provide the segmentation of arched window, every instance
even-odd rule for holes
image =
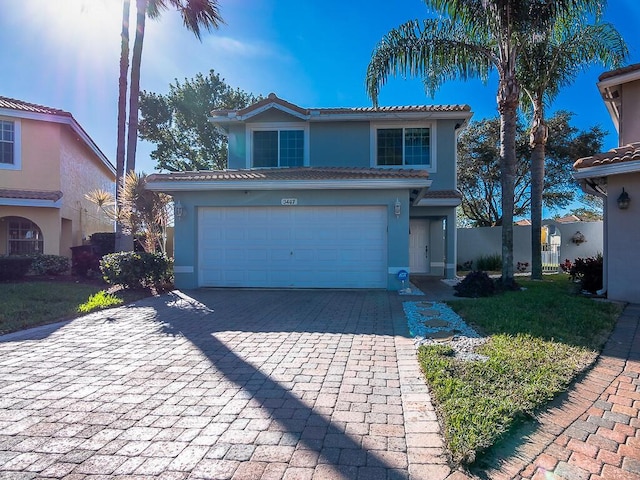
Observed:
[[[8,239],[8,255],[19,255],[39,253],[43,253],[43,236],[41,230],[36,224],[29,220],[21,217],[7,217],[8,227],[7,233]]]

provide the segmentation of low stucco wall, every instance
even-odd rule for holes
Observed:
[[[591,257],[604,252],[603,241],[603,222],[580,222],[566,223],[544,222],[544,225],[553,225],[560,234],[560,261],[567,259],[573,261],[577,258]],[[479,257],[497,254],[501,255],[501,245],[502,227],[480,227],[478,228],[462,228],[457,230],[458,246],[457,263],[460,265],[467,261],[476,262]],[[514,226],[514,266],[519,262],[526,262],[531,263],[531,226]],[[577,245],[571,241],[572,236],[577,232],[581,232],[587,240],[583,243]]]

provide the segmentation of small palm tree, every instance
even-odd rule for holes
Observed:
[[[367,70],[366,83],[368,93],[376,106],[380,88],[391,74],[422,76],[427,92],[431,94],[446,81],[454,79],[486,78],[491,70],[498,72],[497,104],[500,117],[500,171],[502,196],[502,283],[507,286],[513,284],[514,271],[513,260],[513,215],[516,157],[516,122],[521,90],[516,68],[522,45],[531,33],[544,32],[557,16],[582,5],[587,12],[598,8],[604,2],[596,0],[558,0],[547,2],[535,0],[424,0],[426,5],[437,12],[447,14],[450,20],[411,21],[388,33],[375,48]]]
[[[613,25],[606,23],[587,24],[586,17],[578,8],[568,14],[559,16],[546,32],[531,35],[523,47],[523,53],[519,66],[519,78],[524,90],[523,103],[526,111],[532,113],[530,143],[532,148],[531,159],[531,232],[532,264],[531,274],[533,279],[542,279],[541,239],[543,192],[545,169],[546,147],[548,130],[545,119],[545,106],[553,101],[561,88],[569,85],[581,69],[592,63],[599,62],[606,67],[619,67],[628,54],[625,42]]]

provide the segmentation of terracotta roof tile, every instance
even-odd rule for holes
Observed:
[[[374,168],[324,167],[291,167],[289,168],[275,168],[209,171],[176,172],[164,174],[152,174],[147,178],[147,182],[162,181],[273,181],[312,180],[336,180],[373,179],[428,178],[428,174],[425,170],[409,169]]]
[[[401,106],[373,107],[346,107],[324,108],[303,108],[282,99],[271,93],[268,97],[245,108],[240,110],[215,110],[211,112],[211,116],[223,117],[227,116],[231,113],[235,113],[239,116],[243,116],[253,111],[271,103],[275,103],[312,118],[316,112],[319,116],[333,114],[355,114],[360,113],[364,114],[377,113],[409,113],[432,112],[471,112],[470,105],[423,105]]]
[[[459,191],[455,190],[428,190],[422,198],[439,199],[449,199],[453,198],[458,199],[462,199],[462,195]]]
[[[71,113],[62,110],[39,105],[1,96],[0,97],[0,108],[8,109],[33,113],[57,115],[63,116],[72,117]]]
[[[606,79],[625,74],[633,72],[640,69],[640,63],[630,65],[614,70],[605,72],[601,74],[598,78],[599,81],[602,81]]]
[[[20,190],[4,189],[0,189],[0,198],[24,199],[37,200],[48,200],[54,202],[58,201],[59,199],[63,197],[63,193],[60,191],[42,191]]]
[[[607,152],[594,155],[590,157],[579,158],[574,164],[574,168],[578,169],[590,167],[603,166],[634,161],[640,161],[640,142],[636,142],[613,149]]]

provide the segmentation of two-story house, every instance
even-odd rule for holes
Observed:
[[[370,288],[399,289],[404,271],[454,278],[456,262],[456,207],[461,201],[456,186],[456,141],[458,133],[472,115],[467,105],[364,108],[302,108],[272,95],[242,110],[214,111],[210,119],[228,136],[228,170],[187,172],[150,175],[147,188],[170,193],[176,202],[175,239],[175,279],[177,287],[190,288],[208,286],[322,288]]]
[[[573,174],[585,191],[604,198],[603,246],[604,268],[604,289],[609,299],[636,303],[640,302],[640,285],[637,280],[640,269],[640,256],[637,252],[640,241],[640,64],[636,64],[603,73],[599,78],[598,87],[619,135],[619,146],[611,151],[580,159],[574,165],[577,171]]]
[[[113,223],[83,196],[93,189],[114,190],[115,182],[115,169],[86,132],[68,112],[0,96],[0,254],[23,254],[40,253],[71,256],[70,247],[82,244],[84,238],[98,231],[113,231]]]

